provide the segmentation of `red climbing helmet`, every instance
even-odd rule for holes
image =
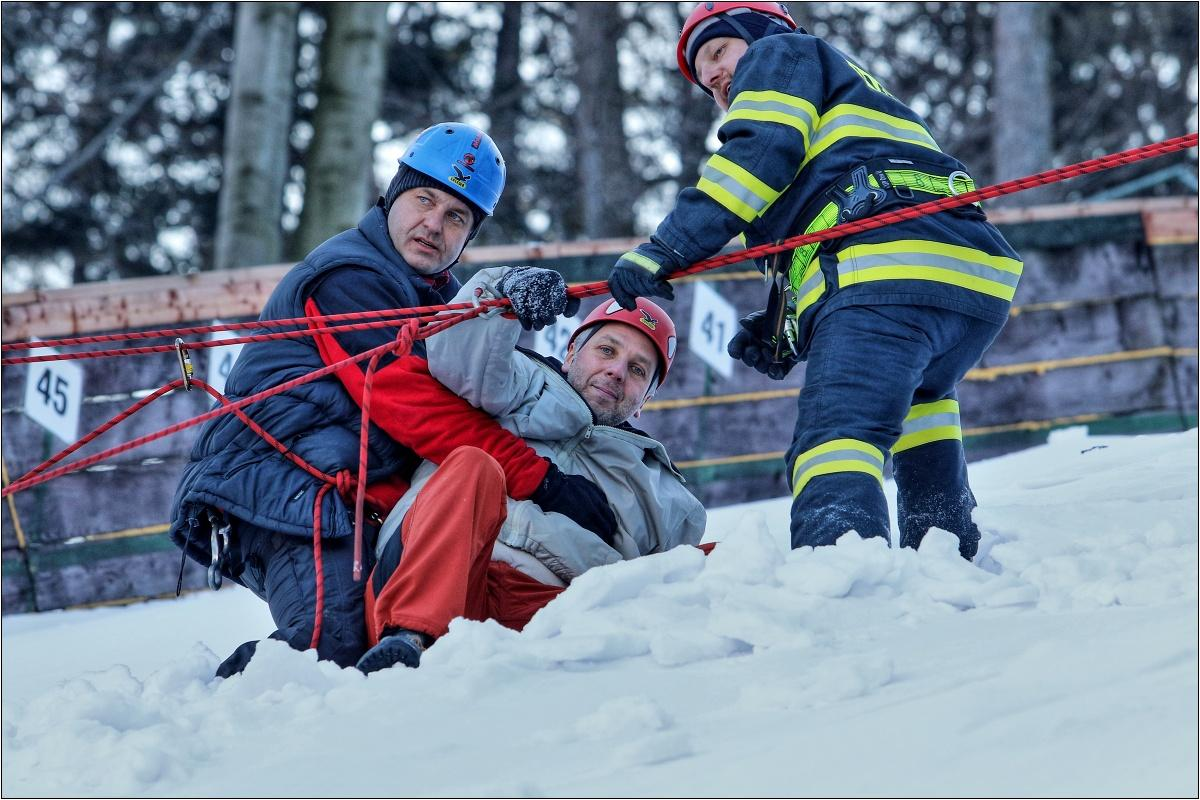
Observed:
[[[631,326],[651,339],[660,358],[657,385],[661,386],[672,363],[677,349],[677,338],[675,324],[661,307],[644,297],[638,297],[635,310],[625,310],[614,300],[601,304],[588,315],[572,334],[568,343],[568,348],[583,331],[606,323],[619,323]]]
[[[796,30],[798,26],[784,4],[776,2],[701,2],[692,11],[684,23],[677,45],[677,60],[680,71],[690,82],[699,85],[690,68],[687,57],[687,44],[693,33],[702,22],[716,16],[726,14],[734,10],[758,12],[777,19],[791,30]]]

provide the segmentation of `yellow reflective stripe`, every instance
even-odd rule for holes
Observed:
[[[813,288],[798,298],[796,306],[795,315],[797,318],[802,314],[818,300],[824,293],[826,287],[823,274],[818,274],[819,280]]]
[[[731,103],[730,111],[745,104],[781,104],[800,111],[813,119],[817,119],[818,115],[815,105],[803,98],[772,90],[745,90],[736,95]]]
[[[720,205],[747,223],[752,222],[757,218],[757,210],[730,192],[723,186],[707,178],[702,177],[695,187]]]
[[[917,447],[934,441],[957,440],[962,440],[961,428],[957,426],[940,426],[919,431],[901,436],[891,450],[893,454]]]
[[[828,110],[821,117],[814,132],[811,146],[808,150],[802,168],[834,144],[847,137],[878,138],[900,141],[940,152],[940,148],[925,128],[918,123],[864,107],[850,104],[840,104]]]
[[[958,401],[953,399],[947,399],[931,403],[919,404],[912,406],[904,421],[906,425],[911,422],[936,414],[950,413],[958,414],[960,409]]]
[[[1015,288],[979,277],[968,275],[950,269],[912,265],[896,265],[855,270],[848,273],[839,275],[839,288],[873,281],[896,280],[922,280],[948,284],[957,286],[1008,301],[1012,300],[1015,294]]]
[[[952,285],[1009,301],[1013,299],[1022,269],[1021,261],[993,255],[971,248],[923,240],[900,240],[886,243],[851,245],[838,252],[838,286],[843,287],[875,281],[898,280],[921,280]]]
[[[726,115],[721,124],[735,120],[771,122],[788,126],[797,130],[802,136],[805,149],[809,147],[813,129],[819,117],[814,104],[802,98],[774,91],[763,91],[744,91],[735,96]]]
[[[961,441],[962,435],[959,414],[959,402],[951,398],[930,403],[913,405],[903,422],[901,435],[892,449],[893,454],[936,441],[957,440]]]
[[[621,260],[628,260],[640,266],[653,274],[658,272],[661,268],[660,265],[647,257],[635,251],[630,251],[621,256]]]
[[[782,192],[777,191],[759,179],[750,172],[736,163],[718,154],[714,154],[709,158],[707,165],[729,177],[754,195],[764,203],[764,207],[774,202]]]
[[[793,497],[798,496],[803,489],[812,478],[822,475],[850,472],[864,473],[873,476],[882,484],[884,459],[883,453],[879,449],[868,443],[851,439],[836,439],[822,444],[810,449],[799,456],[793,466]]]
[[[862,244],[855,244],[838,253],[839,262],[862,256],[879,255],[909,254],[915,252],[932,254],[979,264],[1017,275],[1022,275],[1023,262],[1005,257],[992,255],[970,247],[926,240],[917,240],[905,239],[880,243]]]
[[[744,221],[751,222],[764,213],[780,194],[738,164],[715,153],[705,164],[697,188]]]

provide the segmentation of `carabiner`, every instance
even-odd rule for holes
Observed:
[[[187,391],[192,391],[192,379],[194,375],[194,370],[190,355],[186,348],[182,338],[176,338],[175,343],[175,348],[183,382],[183,388]]]

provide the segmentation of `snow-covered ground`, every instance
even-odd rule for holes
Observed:
[[[984,541],[976,565],[959,560],[952,536],[933,531],[918,554],[847,536],[834,548],[786,551],[787,502],[781,499],[712,511],[708,538],[723,542],[708,559],[690,548],[590,572],[518,634],[489,623],[459,622],[429,651],[420,670],[396,668],[365,677],[267,641],[244,675],[225,681],[210,679],[215,666],[235,645],[272,629],[264,605],[242,589],[123,608],[3,617],[3,795],[131,796],[590,795],[1197,796],[1197,432],[1132,438],[1091,438],[1073,429],[1055,434],[1048,445],[972,466]]]

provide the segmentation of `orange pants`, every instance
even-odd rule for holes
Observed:
[[[385,628],[406,628],[437,637],[446,634],[450,621],[459,616],[477,620],[494,619],[510,629],[521,630],[534,614],[562,592],[564,587],[548,586],[504,563],[491,560],[492,547],[507,514],[507,488],[502,468],[490,455],[475,447],[460,447],[450,454],[418,494],[397,535],[386,546],[367,583],[365,603],[368,640],[373,647]]]

